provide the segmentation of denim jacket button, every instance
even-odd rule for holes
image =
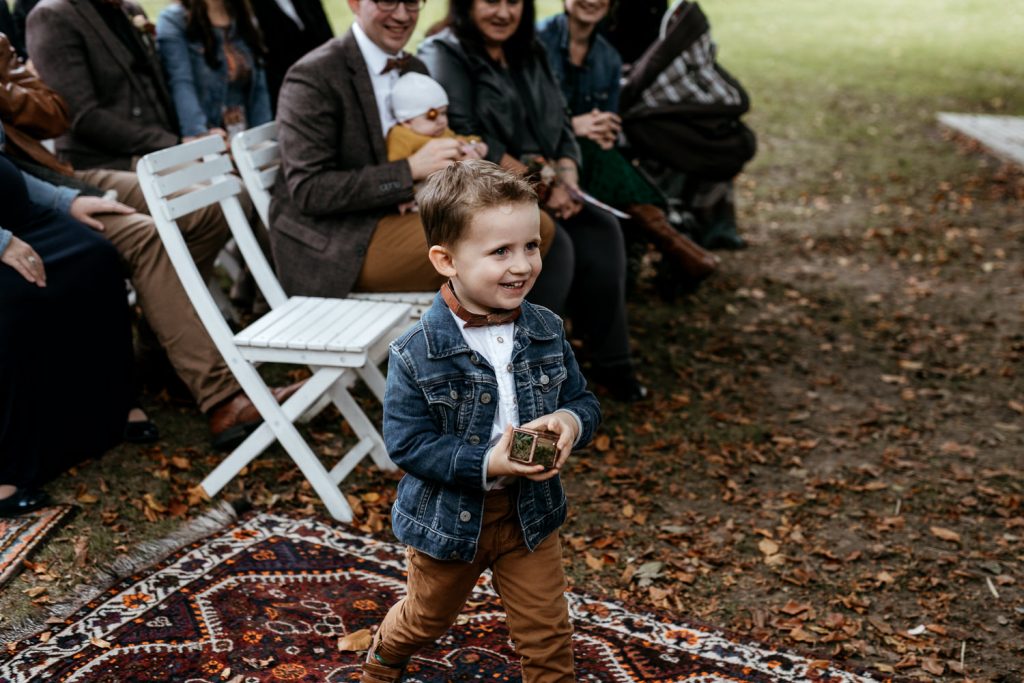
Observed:
[[[450,554],[450,559],[458,559],[459,556],[457,551],[452,551]]]
[[[471,445],[478,445],[480,442],[480,437],[477,435],[471,435],[468,440]]]
[[[512,373],[514,369],[512,363],[509,363],[506,368],[506,371],[510,373]]]
[[[484,404],[487,404],[491,402],[492,398],[490,393],[483,393],[480,397],[480,402]]]
[[[549,377],[545,374],[541,375],[540,380],[539,380],[542,385],[547,385],[550,381]]]
[[[480,361],[478,356],[476,353],[472,354],[470,358],[470,362],[475,365],[480,363]]]
[[[454,390],[451,390],[449,395],[452,400],[457,400],[459,396],[458,391],[453,389]]]
[[[459,517],[461,522],[468,522],[472,519],[472,514],[468,511],[462,511]]]

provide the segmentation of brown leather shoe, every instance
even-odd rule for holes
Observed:
[[[626,209],[636,225],[643,229],[665,257],[673,260],[687,277],[694,281],[701,281],[715,271],[719,262],[718,257],[706,250],[673,227],[662,210],[656,206],[649,204],[633,204]]]
[[[253,403],[244,392],[240,391],[209,412],[208,421],[211,438],[211,445],[217,450],[230,450],[239,444],[262,422],[262,418]],[[271,390],[278,403],[284,402],[296,392],[306,382],[304,380],[284,387],[276,387]]]

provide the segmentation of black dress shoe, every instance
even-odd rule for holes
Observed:
[[[627,364],[609,366],[594,366],[588,374],[595,383],[601,385],[616,400],[629,403],[645,400],[648,396],[648,389],[638,381],[631,365]]]
[[[123,440],[128,443],[139,444],[146,444],[158,442],[160,435],[158,427],[151,420],[144,420],[142,421],[130,421],[125,424],[123,435]]]
[[[0,499],[0,517],[12,517],[24,514],[53,504],[48,494],[40,489],[19,489],[7,498]]]

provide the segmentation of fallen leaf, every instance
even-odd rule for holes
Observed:
[[[774,555],[778,553],[779,547],[777,543],[769,539],[762,539],[758,544],[759,551],[766,555]]]
[[[936,537],[942,540],[953,542],[958,544],[961,542],[961,538],[958,533],[946,528],[934,526],[930,527],[930,532]]]

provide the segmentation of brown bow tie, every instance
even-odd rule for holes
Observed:
[[[485,314],[472,313],[464,308],[459,301],[450,282],[443,284],[440,291],[443,299],[454,314],[465,322],[464,327],[469,328],[505,324],[514,321],[520,317],[522,307]]]
[[[381,72],[382,75],[387,73],[394,69],[398,69],[400,73],[404,72],[412,58],[410,54],[404,53],[396,57],[390,57],[388,58],[385,66]]]

